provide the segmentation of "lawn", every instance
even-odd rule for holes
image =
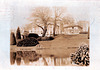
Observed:
[[[40,44],[39,45],[40,47],[35,46],[37,47],[24,47],[26,48],[21,47],[17,47],[12,45],[11,47],[12,51],[11,49],[12,52],[14,48],[15,49],[16,48],[20,50],[21,48],[25,50],[29,50],[27,51],[31,50],[29,51],[33,50],[42,55],[45,57],[46,55],[46,57],[49,56],[54,55],[56,57],[69,57],[72,52],[73,54],[82,43],[85,43],[89,45],[89,38],[88,40],[87,35],[60,35],[56,36],[54,40],[48,41],[39,41]]]
[[[40,47],[45,48],[50,48],[48,49],[43,49],[40,51],[38,52],[41,53],[43,55],[55,55],[55,57],[69,57],[71,53],[74,53],[81,44],[84,43],[89,45],[89,39],[87,38],[87,34],[83,35],[71,35],[73,36],[67,35],[62,35],[56,36],[54,40],[50,41],[39,41],[40,45]]]

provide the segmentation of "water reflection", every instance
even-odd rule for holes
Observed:
[[[10,61],[11,65],[15,64],[20,65],[29,65],[42,66],[59,66],[70,65],[71,63],[70,59],[67,57],[57,57],[53,55],[45,56],[42,55],[37,53],[36,51],[17,51],[15,52],[10,52]]]

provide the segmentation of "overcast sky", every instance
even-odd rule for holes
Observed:
[[[88,2],[80,1],[82,2],[78,1],[80,2],[73,1],[75,2],[70,1],[62,0],[64,1],[58,0],[60,1],[56,0],[42,0],[44,1],[40,0],[23,0],[25,1],[19,0],[13,0],[15,1],[11,1],[8,5],[9,7],[10,8],[6,10],[10,11],[10,16],[11,22],[10,24],[11,28],[16,29],[19,25],[20,27],[26,24],[30,23],[29,20],[27,20],[30,16],[32,12],[32,10],[34,7],[41,6],[51,6],[49,7],[56,6],[63,6],[67,8],[67,12],[72,15],[75,20],[77,21],[81,20],[85,21],[83,20],[87,21],[91,21],[95,18],[90,16],[92,15],[90,14],[92,14],[94,10],[95,9],[92,9],[96,7],[94,5],[98,3],[96,2],[97,3],[93,2]]]

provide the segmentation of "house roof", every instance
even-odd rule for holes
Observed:
[[[71,26],[67,26],[63,28],[75,27],[80,27],[78,28],[83,29],[81,26],[77,25],[69,25]]]

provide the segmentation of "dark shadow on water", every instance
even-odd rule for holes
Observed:
[[[15,52],[10,52],[10,61],[11,65],[15,65],[13,64],[17,65],[15,64],[19,65],[23,65],[22,64],[26,65],[30,65],[30,63],[38,62],[37,63],[37,64],[40,62],[37,61],[41,61],[38,59],[42,59],[42,62],[39,63],[43,63],[43,64],[39,66],[61,66],[68,65],[68,61],[66,61],[68,57],[64,58],[66,57],[62,58],[63,57],[59,58],[61,57],[56,57],[52,54],[47,56],[44,56],[41,54],[36,53],[36,51],[17,51]]]
[[[21,65],[21,60],[23,60],[25,64],[30,64],[28,63],[38,61],[41,56],[41,55],[38,54],[34,51],[19,51],[15,52],[10,52],[10,61],[11,65],[15,64],[16,61],[17,65]]]

